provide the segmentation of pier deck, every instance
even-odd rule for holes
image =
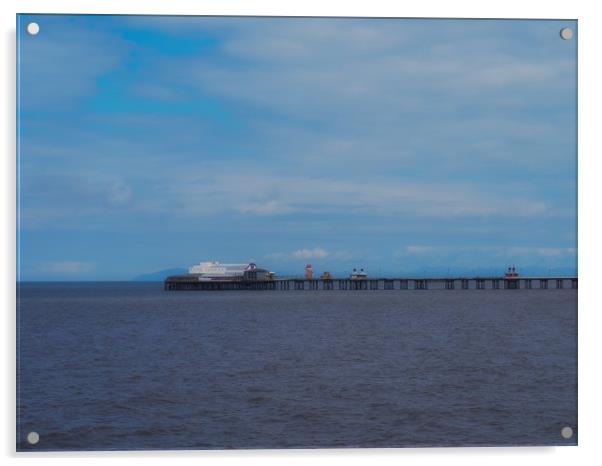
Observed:
[[[459,290],[479,289],[477,290],[495,289],[578,289],[578,278],[573,276],[566,276],[524,277],[510,278],[494,276],[460,277],[440,277],[426,278],[422,277],[406,278],[373,278],[361,279],[339,278],[326,279],[282,278],[270,280],[255,281],[241,280],[220,280],[202,281],[196,276],[178,276],[168,277],[164,283],[164,289],[169,291],[186,290],[218,291],[235,290],[270,290],[277,291],[300,290],[314,291],[345,290],[365,290],[369,291],[384,290],[432,290],[436,289]]]

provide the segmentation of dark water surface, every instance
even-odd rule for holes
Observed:
[[[164,292],[159,283],[21,284],[18,320],[18,367],[17,448],[27,450],[136,449],[443,446],[448,445],[574,445],[577,441],[577,290],[500,290],[217,292]],[[24,440],[30,430],[40,433],[40,443],[30,447]],[[576,434],[568,441],[559,435],[563,426],[571,426]]]

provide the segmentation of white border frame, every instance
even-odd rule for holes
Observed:
[[[26,465],[41,457],[58,464],[67,461],[94,463],[107,459],[132,464],[161,464],[173,458],[186,463],[211,460],[232,464],[243,460],[252,464],[279,464],[283,461],[293,464],[312,462],[343,464],[360,464],[366,461],[389,464],[405,461],[440,461],[449,464],[497,464],[537,462],[566,466],[569,462],[593,463],[596,456],[601,456],[598,448],[601,417],[602,372],[599,368],[601,349],[601,311],[595,281],[598,264],[602,264],[599,244],[602,237],[599,209],[596,200],[602,198],[599,179],[602,146],[599,136],[602,74],[599,56],[602,43],[602,18],[593,0],[530,1],[425,0],[393,4],[384,0],[290,0],[286,2],[275,0],[213,0],[192,2],[188,0],[105,0],[94,2],[67,0],[5,0],[1,3],[3,43],[2,101],[4,105],[1,128],[5,151],[2,160],[2,207],[5,226],[2,230],[1,269],[0,284],[4,301],[2,395],[2,421],[0,425],[3,456]],[[15,13],[189,14],[208,15],[452,17],[501,18],[566,18],[579,20],[579,237],[579,438],[579,447],[432,448],[426,449],[369,449],[134,452],[15,453],[15,109]]]

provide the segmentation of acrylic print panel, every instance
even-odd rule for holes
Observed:
[[[83,450],[577,445],[576,92],[577,22],[573,20],[505,20],[23,15],[17,17],[18,57],[18,273],[17,450]]]

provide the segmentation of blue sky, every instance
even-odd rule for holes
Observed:
[[[374,274],[502,272],[510,264],[527,273],[576,271],[576,40],[561,41],[559,28],[578,25],[573,21],[528,21],[325,19],[24,15],[19,17],[19,271],[21,280],[120,280],[166,268],[185,267],[202,260],[255,261],[281,274],[300,273],[306,262],[316,269],[342,273],[359,266]],[[33,19],[41,25],[38,36],[27,36],[24,26]]]

